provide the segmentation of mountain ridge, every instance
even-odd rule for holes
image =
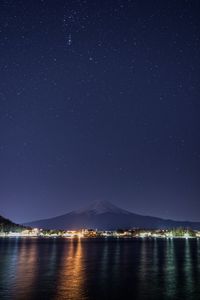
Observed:
[[[28,226],[41,228],[48,229],[60,229],[67,230],[88,228],[92,229],[105,230],[115,230],[121,228],[144,228],[161,229],[182,227],[186,227],[194,229],[200,229],[200,222],[181,221],[177,221],[169,219],[164,219],[157,217],[149,216],[145,216],[138,214],[133,213],[123,209],[107,201],[96,201],[82,209],[76,210],[70,212],[53,218],[43,219],[25,223],[24,225]]]

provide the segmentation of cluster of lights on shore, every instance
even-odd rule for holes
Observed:
[[[0,237],[42,237],[46,238],[51,237],[55,238],[59,237],[71,239],[94,238],[105,238],[109,237],[118,238],[186,238],[184,239],[193,238],[200,238],[200,231],[188,230],[189,229],[159,230],[146,230],[138,229],[128,230],[106,231],[90,230],[86,229],[78,230],[44,230],[35,228],[33,229],[26,229],[19,232],[0,232]]]

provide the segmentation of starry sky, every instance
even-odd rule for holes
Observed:
[[[0,0],[0,7],[0,213],[19,223],[58,215],[83,206],[95,200],[106,200],[137,213],[181,220],[200,220],[200,80],[200,1],[196,0],[145,0],[93,0],[61,0],[57,1],[43,0]]]

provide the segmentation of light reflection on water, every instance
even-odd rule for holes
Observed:
[[[84,269],[84,256],[82,244],[80,239],[74,243],[73,239],[67,244],[65,244],[64,249],[64,254],[61,260],[61,264],[58,273],[57,294],[55,295],[55,299],[68,299],[72,300],[79,299],[86,299],[84,293],[84,282],[85,278]]]
[[[193,284],[193,269],[192,256],[190,247],[190,243],[188,239],[186,239],[185,242],[185,251],[184,268],[184,269],[185,280],[186,292],[188,296],[193,289],[194,289]]]
[[[166,299],[200,299],[200,241],[195,239],[133,239],[112,239],[92,240],[38,239],[0,239],[0,299],[18,300],[45,299],[95,300],[100,299]]]
[[[11,292],[13,296],[17,294],[19,299],[27,299],[31,296],[31,292],[34,287],[34,281],[36,278],[37,274],[38,262],[37,264],[38,254],[37,255],[38,248],[36,242],[29,245],[26,244],[26,240],[24,239],[21,244],[17,244],[17,250],[16,263],[16,267],[15,282],[12,287]],[[19,289],[18,287],[24,287]]]
[[[169,299],[173,299],[174,295],[175,297],[176,289],[176,275],[177,269],[175,260],[174,245],[174,239],[167,239],[166,243],[165,260],[165,292]]]

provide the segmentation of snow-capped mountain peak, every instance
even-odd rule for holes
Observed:
[[[113,204],[107,201],[101,200],[96,200],[89,205],[82,209],[76,211],[76,213],[92,213],[97,215],[100,214],[109,213],[113,213],[117,214],[118,213],[129,214],[129,212],[116,206]]]

